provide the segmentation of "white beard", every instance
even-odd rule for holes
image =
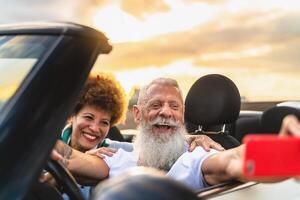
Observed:
[[[177,127],[174,133],[170,135],[168,134],[164,134],[154,135],[151,129],[151,125],[147,124],[142,120],[141,124],[138,128],[140,132],[136,137],[134,144],[134,150],[138,153],[139,157],[138,165],[143,166],[151,167],[159,169],[168,171],[176,161],[185,151],[185,139],[184,137],[185,133],[185,129],[183,124],[179,124],[179,122],[169,122],[171,124],[176,123]],[[163,121],[163,123],[168,123],[168,121],[159,117],[155,121]]]

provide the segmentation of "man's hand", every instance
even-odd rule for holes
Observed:
[[[279,134],[279,136],[286,136],[290,135],[298,137],[300,137],[300,121],[293,115],[288,115],[283,119],[281,127]]]
[[[187,137],[187,141],[189,144],[189,150],[190,152],[194,150],[197,146],[202,146],[205,151],[209,152],[211,148],[220,151],[224,151],[225,149],[218,143],[213,140],[209,137],[205,135],[195,135],[197,136],[192,135],[188,135]]]
[[[291,135],[296,137],[300,137],[300,121],[293,115],[288,115],[283,119],[281,127],[279,134],[280,137],[283,137]],[[300,176],[296,177],[295,177],[297,181],[300,181]]]
[[[106,157],[103,155],[106,155],[110,157],[112,157],[117,151],[117,149],[105,147],[101,147],[101,148],[91,150],[84,152],[87,154],[94,155],[99,157],[103,159]]]

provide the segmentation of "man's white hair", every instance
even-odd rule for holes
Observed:
[[[156,78],[148,84],[144,86],[140,89],[138,98],[137,103],[137,105],[142,105],[146,102],[147,102],[149,97],[147,91],[148,93],[148,90],[151,86],[156,84],[159,85],[168,86],[172,86],[178,89],[178,91],[181,97],[182,102],[183,100],[183,98],[181,89],[180,89],[178,84],[176,80],[171,78]]]

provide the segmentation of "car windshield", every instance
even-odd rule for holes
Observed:
[[[0,35],[0,110],[1,110],[6,101],[11,97],[19,86],[26,75],[38,61],[47,50],[50,44],[53,44],[55,37],[53,36],[22,35]]]

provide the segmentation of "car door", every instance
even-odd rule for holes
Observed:
[[[41,24],[22,24],[10,26],[0,26],[0,36],[3,40],[0,43],[0,58],[2,65],[2,77],[9,76],[4,74],[14,67],[16,72],[19,70],[13,65],[18,61],[25,59],[33,60],[32,65],[14,93],[4,104],[0,111],[0,199],[21,199],[30,187],[33,181],[37,179],[56,140],[59,137],[60,131],[68,116],[96,58],[100,53],[109,53],[111,49],[106,37],[101,33],[91,28],[69,23],[45,23]],[[9,80],[14,79],[11,71],[10,75]],[[6,62],[11,62],[11,65],[5,65]]]

